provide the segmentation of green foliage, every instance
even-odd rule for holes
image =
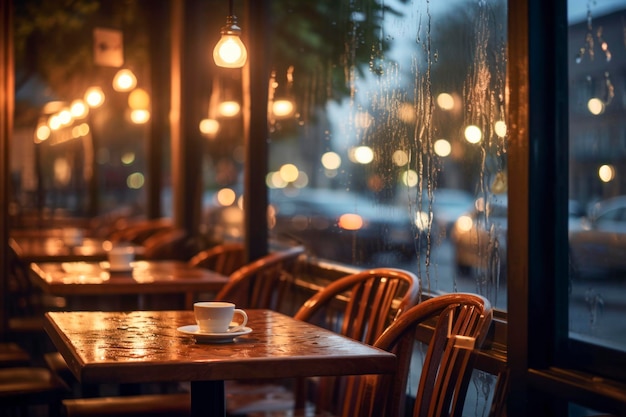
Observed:
[[[96,80],[102,69],[94,67],[92,32],[95,27],[107,27],[123,30],[125,57],[137,75],[139,70],[149,71],[148,43],[151,23],[149,11],[157,0],[15,0],[15,40],[17,87],[34,75],[41,78],[57,97],[68,100],[76,97]],[[315,92],[309,100],[313,107],[330,99],[339,100],[349,93],[351,78],[350,70],[365,71],[372,66],[372,61],[383,54],[388,46],[381,29],[382,19],[398,12],[385,4],[383,0],[275,0],[271,2],[272,34],[272,60],[275,70],[284,73],[289,66],[294,66],[297,80],[294,87],[302,92]],[[311,84],[320,87],[312,89]]]
[[[16,77],[16,88],[34,76],[40,78],[56,96],[62,99],[71,99],[79,96],[94,80],[90,77],[96,77],[98,71],[93,64],[93,28],[100,27],[122,29],[124,33],[125,56],[133,58],[140,66],[145,64],[145,28],[138,0],[17,0],[15,4],[14,32],[15,42]]]
[[[284,72],[289,65],[294,65],[296,77],[327,88],[316,89],[322,92],[315,102],[324,102],[329,99],[339,100],[348,94],[351,69],[362,72],[371,67],[372,61],[384,54],[388,47],[388,43],[381,28],[384,16],[399,15],[398,11],[378,0],[363,0],[349,1],[327,0],[318,1],[304,0],[273,0],[272,5],[272,24],[274,37],[270,40],[273,47],[273,61],[276,70]],[[299,88],[309,88],[301,84]]]

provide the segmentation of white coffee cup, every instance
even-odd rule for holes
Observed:
[[[129,269],[131,262],[133,262],[135,256],[133,247],[114,247],[107,252],[110,268],[114,270]]]
[[[235,304],[227,302],[208,301],[194,303],[194,311],[196,322],[201,332],[206,333],[224,333],[242,328],[247,324],[248,316],[244,310],[235,308]],[[236,314],[241,317],[241,321],[233,328],[229,328]]]

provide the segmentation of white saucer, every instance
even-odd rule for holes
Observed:
[[[177,328],[177,330],[185,334],[191,335],[200,343],[223,343],[232,342],[235,337],[241,336],[249,333],[253,330],[248,327],[233,326],[234,331],[230,331],[223,333],[206,333],[200,332],[197,325],[188,325]]]

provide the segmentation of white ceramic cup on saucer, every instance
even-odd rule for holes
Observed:
[[[201,333],[225,333],[237,329],[241,329],[247,324],[248,316],[244,310],[235,308],[235,304],[227,302],[208,301],[194,303],[194,311],[196,322]],[[230,328],[231,323],[236,316],[240,316],[240,320],[235,328]]]
[[[133,247],[114,247],[107,252],[110,270],[127,270],[131,268],[131,264],[134,260],[135,255]]]

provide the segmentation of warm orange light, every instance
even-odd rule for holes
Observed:
[[[247,58],[247,50],[240,37],[241,30],[237,25],[237,17],[231,14],[227,18],[226,25],[221,28],[221,38],[216,45],[213,51],[213,58],[217,66],[228,68],[240,68],[245,65]]]
[[[76,119],[85,117],[88,113],[89,109],[88,107],[83,100],[79,99],[77,99],[72,102],[70,106],[70,112],[73,118],[77,118]]]
[[[116,91],[121,92],[126,92],[131,90],[135,88],[137,84],[137,80],[133,72],[128,69],[122,69],[118,71],[113,80],[113,87]]]
[[[47,140],[50,136],[51,135],[51,131],[50,127],[46,124],[41,123],[37,128],[35,133],[36,143],[41,142]]]
[[[275,117],[280,118],[284,118],[288,117],[292,115],[294,111],[294,105],[292,101],[284,99],[280,99],[275,101],[272,106],[272,111]]]
[[[348,230],[360,230],[363,226],[363,220],[361,216],[357,214],[347,213],[342,215],[341,215],[338,222],[338,226],[343,229]]]
[[[95,108],[100,107],[104,103],[105,97],[104,93],[100,87],[90,87],[85,94],[84,100],[91,108]]]
[[[131,111],[130,116],[131,121],[136,124],[143,124],[147,122],[150,118],[150,113],[148,110],[140,109],[135,109]]]
[[[225,101],[220,103],[218,107],[218,112],[221,116],[226,117],[233,117],[238,115],[240,111],[240,104],[235,101]]]
[[[217,133],[219,130],[219,123],[217,120],[213,119],[202,119],[199,125],[200,132],[210,137],[214,137]]]
[[[128,104],[131,109],[148,110],[150,105],[150,98],[148,93],[144,90],[140,88],[135,88],[129,95],[128,100]]]

